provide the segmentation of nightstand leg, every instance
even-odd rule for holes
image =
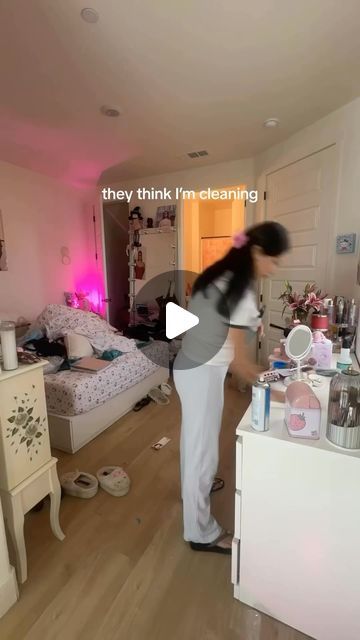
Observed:
[[[50,472],[51,476],[51,486],[52,490],[50,492],[50,522],[52,531],[55,536],[60,540],[64,540],[65,536],[61,528],[59,520],[59,516],[61,497],[61,489],[56,470],[56,465],[54,465],[49,472]]]
[[[21,496],[9,496],[4,499],[4,495],[2,498],[4,515],[11,538],[15,554],[17,575],[19,583],[24,583],[27,578],[27,564],[26,549],[24,535],[24,515],[21,502]]]

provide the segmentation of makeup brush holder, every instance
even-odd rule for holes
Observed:
[[[334,444],[343,448],[350,449],[360,449],[360,372],[351,369],[337,374],[333,379],[330,385],[330,390],[328,416],[327,435],[328,440]]]

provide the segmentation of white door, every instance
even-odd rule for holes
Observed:
[[[303,290],[306,282],[315,281],[326,293],[331,281],[331,256],[334,250],[332,244],[336,192],[335,177],[335,145],[266,175],[266,190],[265,213],[266,219],[276,221],[284,225],[290,231],[292,250],[282,260],[281,267],[273,278],[264,281],[262,291],[263,303],[266,307],[264,318],[265,335],[261,344],[260,358],[265,365],[268,356],[277,345],[283,332],[273,326],[285,327],[285,321],[282,315],[282,302],[279,297],[284,287],[284,281],[289,279],[295,290]]]

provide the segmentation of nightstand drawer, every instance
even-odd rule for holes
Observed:
[[[50,461],[51,457],[44,386],[43,369],[43,364],[21,366],[10,375],[5,372],[0,375],[0,488],[8,492],[25,480],[45,464]]]

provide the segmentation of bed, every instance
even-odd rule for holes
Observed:
[[[73,454],[133,408],[134,404],[146,395],[151,388],[167,381],[169,376],[169,348],[166,342],[156,341],[140,345],[134,340],[130,340],[121,335],[102,318],[90,313],[75,309],[70,309],[62,305],[48,305],[37,319],[36,331],[51,341],[55,341],[60,337],[66,339],[75,335],[86,340],[91,351],[97,356],[108,350],[116,350],[120,355],[113,360],[108,368],[96,374],[67,370],[44,374],[50,439],[52,447]]]
[[[136,402],[145,396],[151,388],[167,381],[169,376],[168,361],[168,345],[164,342],[155,342],[138,351],[124,354],[115,360],[109,368],[100,373],[90,374],[66,371],[45,375],[45,386],[51,446],[70,453],[74,453],[131,410]],[[157,362],[163,361],[163,366],[155,363],[146,356],[153,357],[155,353]]]

